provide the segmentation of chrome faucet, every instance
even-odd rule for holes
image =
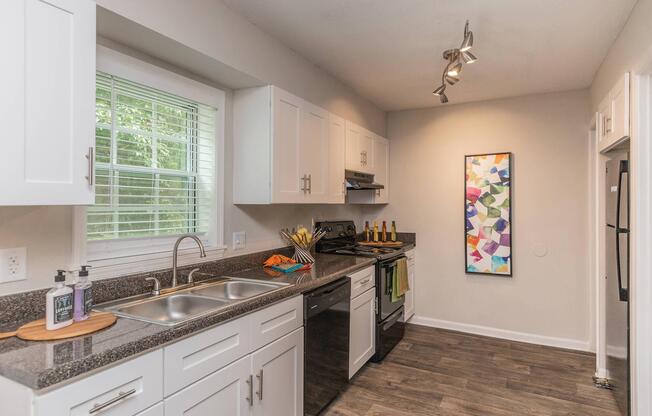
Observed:
[[[177,272],[178,250],[179,246],[182,240],[186,238],[192,238],[198,244],[200,251],[200,257],[204,258],[206,255],[204,246],[200,239],[194,235],[187,234],[189,235],[184,235],[178,238],[175,243],[173,250],[173,267],[172,286],[173,288],[177,286]]]

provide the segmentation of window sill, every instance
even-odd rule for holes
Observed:
[[[127,255],[123,254],[100,253],[95,249],[92,256],[89,249],[89,257],[88,262],[92,269],[93,280],[107,278],[115,277],[170,268],[172,264],[172,245],[167,245],[165,250],[158,250],[147,253],[131,254]],[[200,257],[198,248],[193,241],[186,241],[180,247],[178,253],[178,267],[214,261],[224,258],[226,246],[206,246],[205,250],[206,254],[205,258]],[[89,248],[94,243],[89,243]]]

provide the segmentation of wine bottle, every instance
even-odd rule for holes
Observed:
[[[395,221],[392,221],[391,226],[391,231],[390,238],[392,242],[396,242],[397,240],[397,236],[396,225]]]
[[[373,240],[374,242],[378,242],[379,240],[379,233],[377,221],[374,221],[373,230]]]
[[[366,242],[370,242],[370,232],[369,221],[365,221],[364,231],[365,235],[365,240]]]
[[[382,221],[382,242],[386,242],[387,240],[387,228],[386,221]]]

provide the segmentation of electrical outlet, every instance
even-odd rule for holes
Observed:
[[[27,251],[25,247],[21,248],[0,249],[0,283],[22,280],[26,280],[26,259]]]
[[[246,235],[245,231],[241,231],[239,232],[234,232],[233,235],[233,249],[236,250],[244,249],[246,245]]]

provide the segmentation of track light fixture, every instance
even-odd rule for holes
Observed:
[[[467,20],[464,30],[464,39],[459,49],[450,49],[443,52],[443,57],[447,62],[446,66],[442,74],[441,81],[441,85],[433,91],[433,95],[439,96],[442,104],[448,102],[448,98],[445,93],[447,83],[452,86],[460,80],[460,76],[463,64],[470,64],[478,60],[470,51],[473,46],[473,34],[469,29],[469,21]]]

